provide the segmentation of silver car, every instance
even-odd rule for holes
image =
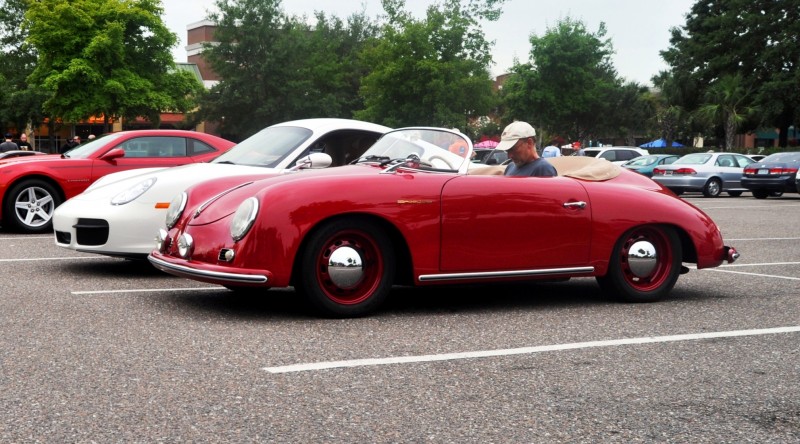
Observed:
[[[740,196],[743,192],[748,190],[741,185],[744,167],[754,162],[751,158],[740,154],[708,152],[687,154],[669,165],[660,166],[654,169],[652,179],[673,191],[675,194],[679,195],[686,191],[701,191],[705,197],[718,197],[723,191],[734,197]]]

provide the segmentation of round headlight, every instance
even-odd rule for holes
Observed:
[[[185,234],[180,235],[177,242],[178,248],[178,252],[181,257],[185,259],[190,259],[193,252],[194,246],[194,242],[192,236],[187,233],[183,233]]]
[[[240,204],[233,217],[230,227],[230,233],[233,239],[237,241],[243,238],[251,228],[255,220],[259,207],[259,201],[254,197],[250,197]]]
[[[116,195],[112,198],[110,203],[113,205],[123,205],[136,199],[148,190],[157,181],[156,177],[152,177],[143,181]]]
[[[170,229],[175,225],[181,216],[185,208],[186,203],[187,199],[187,195],[185,192],[181,192],[172,199],[167,210],[165,221],[167,228]]]

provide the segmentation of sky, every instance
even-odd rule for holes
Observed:
[[[494,42],[492,54],[495,63],[490,69],[494,76],[506,73],[516,60],[527,62],[530,49],[529,35],[541,36],[560,20],[568,17],[584,22],[589,33],[595,33],[602,21],[606,26],[606,38],[610,38],[615,52],[611,59],[619,75],[624,79],[651,86],[651,77],[668,68],[661,58],[658,52],[669,48],[670,28],[684,26],[686,15],[696,0],[506,0],[500,20],[484,23],[485,39]],[[163,19],[168,28],[179,37],[180,43],[173,51],[175,61],[185,62],[187,25],[206,19],[208,10],[214,7],[215,0],[162,0],[164,11]],[[365,7],[368,16],[375,17],[383,13],[379,0],[286,0],[281,3],[286,13],[311,17],[318,10],[344,19]],[[432,0],[406,0],[406,9],[419,18],[424,17],[425,10]]]

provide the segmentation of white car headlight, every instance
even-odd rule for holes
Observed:
[[[259,201],[254,197],[250,197],[240,204],[233,217],[230,227],[230,233],[234,241],[238,241],[242,239],[252,227],[259,209]]]
[[[153,186],[158,178],[152,177],[143,181],[116,195],[112,198],[110,203],[113,205],[124,205],[134,200],[140,196]]]
[[[181,216],[185,208],[187,199],[187,195],[185,192],[181,192],[172,199],[167,210],[165,221],[167,228],[170,229],[175,225]]]

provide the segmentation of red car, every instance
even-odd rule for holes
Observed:
[[[148,256],[152,264],[167,273],[226,286],[235,290],[293,286],[321,315],[337,317],[363,316],[377,309],[395,284],[416,286],[476,282],[594,277],[611,296],[626,301],[649,302],[664,298],[687,269],[682,263],[694,263],[699,268],[715,267],[739,257],[734,248],[725,246],[719,228],[709,216],[650,179],[601,159],[571,155],[548,159],[560,173],[555,177],[503,177],[504,166],[483,166],[470,162],[472,143],[465,158],[446,149],[461,134],[442,129],[412,128],[387,132],[352,165],[247,180],[225,178],[197,184],[175,198],[167,211],[166,226],[158,235],[158,247]]]
[[[3,228],[29,233],[39,233],[51,230],[51,218],[56,207],[66,200],[82,192],[97,179],[110,173],[129,169],[151,167],[169,167],[192,163],[209,161],[234,146],[233,142],[205,133],[180,130],[135,130],[108,134],[81,145],[63,154],[29,156],[0,160],[0,218]]]

